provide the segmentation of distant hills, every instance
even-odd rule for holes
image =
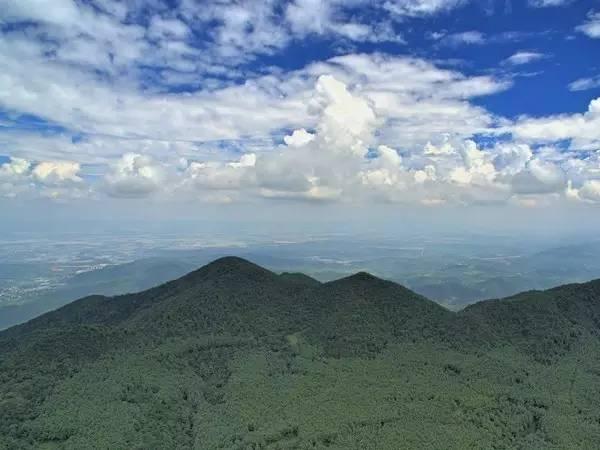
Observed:
[[[136,294],[86,297],[0,333],[0,449],[76,449],[87,448],[234,449],[323,448],[350,449],[600,449],[600,409],[597,400],[600,385],[600,281],[522,293],[506,299],[480,302],[455,313],[400,285],[362,272],[326,284],[299,273],[277,274],[241,258],[222,258],[176,279]]]
[[[107,267],[77,274],[67,280],[63,286],[39,294],[25,303],[19,304],[0,306],[0,330],[26,321],[48,311],[55,309],[79,298],[93,294],[114,295],[144,290],[165,282],[179,277],[195,268],[191,263],[163,258],[145,258],[131,262]]]

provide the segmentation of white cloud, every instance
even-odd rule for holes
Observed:
[[[600,204],[600,179],[590,179],[582,182],[578,187],[574,187],[573,182],[569,180],[566,192],[566,197],[573,201],[578,201],[593,204]]]
[[[110,196],[129,198],[144,197],[160,190],[167,178],[165,168],[153,161],[150,157],[134,153],[127,153],[119,160],[112,165],[111,169],[105,176],[105,184],[106,190]]]
[[[24,175],[28,173],[31,166],[30,162],[24,159],[20,158],[11,158],[9,161],[0,165],[0,177],[3,179],[7,179]]]
[[[318,111],[319,118],[314,135],[309,139],[306,132],[298,130],[286,139],[289,148],[271,155],[267,154],[258,159],[256,168],[257,182],[263,196],[272,197],[299,198],[320,200],[338,198],[342,196],[347,185],[352,185],[367,153],[369,144],[373,139],[373,134],[376,124],[375,114],[368,101],[349,92],[346,85],[330,75],[324,75],[318,78],[311,104],[314,109]]]
[[[332,3],[320,0],[295,0],[287,5],[285,12],[285,18],[290,25],[293,32],[303,34],[312,33],[323,34],[329,31],[332,25]]]
[[[294,130],[292,134],[284,137],[284,141],[287,146],[292,147],[301,147],[307,144],[313,140],[315,136],[307,131],[303,128]]]
[[[515,53],[509,57],[504,61],[506,64],[515,65],[521,65],[526,64],[543,59],[547,56],[539,52],[524,51],[520,51]]]
[[[70,0],[7,0],[3,2],[3,17],[10,20],[34,20],[58,25],[67,24],[73,26],[80,26],[77,22],[80,17],[78,6],[74,1]]]
[[[468,3],[468,0],[389,0],[384,3],[384,7],[393,14],[400,16],[414,16],[414,17],[431,15],[436,13],[453,9]]]
[[[511,82],[491,75],[471,76],[441,68],[422,58],[373,54],[347,54],[291,71],[268,67],[260,73],[244,72],[236,66],[262,54],[275,54],[294,41],[306,37],[360,42],[401,41],[395,21],[385,17],[373,22],[351,12],[360,2],[297,0],[282,9],[278,1],[216,2],[202,5],[189,0],[170,10],[158,7],[159,2],[146,3],[143,12],[139,2],[100,2],[95,7],[71,0],[7,2],[0,14],[2,22],[31,21],[38,25],[27,29],[7,27],[0,40],[0,106],[11,113],[35,115],[69,130],[43,136],[17,129],[2,133],[0,143],[14,158],[0,167],[1,195],[84,196],[90,188],[117,197],[199,198],[208,201],[231,201],[262,197],[344,202],[377,200],[426,204],[513,201],[567,191],[566,179],[579,198],[592,198],[595,160],[578,162],[536,148],[536,144],[570,138],[572,149],[594,149],[600,141],[597,99],[584,114],[519,119],[513,124],[477,106],[472,99],[509,89]],[[397,21],[402,16],[427,16],[466,4],[459,0],[397,0],[373,4],[378,13],[389,11]],[[473,31],[436,37],[450,44],[474,44],[516,38],[508,33],[495,37]],[[516,141],[484,148],[475,144],[472,136],[497,134],[511,131]],[[522,51],[508,59],[515,64],[528,62],[538,57]],[[182,93],[169,93],[169,83],[202,87]],[[190,37],[202,29],[208,38],[201,42]],[[137,25],[131,17],[145,17]],[[92,177],[104,180],[93,185]]]
[[[49,186],[60,185],[72,183],[79,183],[83,180],[79,177],[80,167],[79,163],[68,161],[44,161],[37,163],[33,163],[25,159],[12,157],[9,161],[0,166],[0,180],[6,181],[25,180],[38,183]]]
[[[439,37],[439,39],[442,44],[455,46],[458,45],[480,45],[486,43],[486,38],[484,34],[478,31],[467,31],[459,33],[446,34]]]
[[[329,75],[322,75],[318,80],[316,88],[318,102],[324,105],[321,121],[319,125],[319,135],[324,136],[330,148],[344,152],[349,151],[360,155],[364,155],[366,147],[370,141],[375,123],[375,113],[365,99],[354,96],[348,91],[346,85]]]
[[[495,146],[495,156],[493,162],[497,170],[508,175],[513,175],[524,169],[528,161],[532,160],[533,153],[530,147],[526,144],[508,143],[500,143]]]
[[[70,161],[43,161],[35,163],[22,158],[11,157],[9,161],[0,166],[0,196],[9,197],[15,197],[23,195],[30,196],[43,196],[56,199],[66,197],[80,197],[88,192],[88,187],[84,185],[83,180],[79,177],[80,167],[78,163]]]
[[[579,196],[585,200],[588,200],[593,202],[600,203],[600,180],[587,180],[579,190],[578,192]]]
[[[593,11],[588,14],[587,19],[584,23],[576,27],[576,30],[588,36],[588,37],[596,39],[600,38],[600,12],[593,12]]]
[[[256,163],[256,154],[244,154],[238,161],[226,162],[192,162],[183,174],[184,178],[184,184],[191,185],[196,189],[205,190],[205,189],[214,190],[232,191],[229,196],[238,194],[241,189],[254,184],[254,175],[252,171]]]
[[[36,180],[44,184],[60,185],[69,182],[80,182],[83,180],[77,175],[80,171],[80,167],[79,163],[68,161],[44,161],[35,166],[32,173]]]
[[[404,41],[401,35],[395,32],[393,26],[390,22],[370,23],[372,22],[363,23],[352,21],[340,20],[335,17],[340,16],[343,2],[317,0],[295,0],[287,5],[285,12],[285,18],[293,33],[300,35],[316,34],[321,35],[331,34],[354,41],[363,42],[392,42],[403,43]]]
[[[537,118],[532,118],[524,117],[518,120],[512,128],[512,133],[516,138],[528,141],[541,143],[546,142],[554,142],[562,140],[571,140],[571,148],[580,149],[597,149],[600,144],[600,98],[591,101],[587,111],[581,114],[566,114]]]
[[[457,72],[439,69],[430,63],[421,59],[388,57],[383,55],[348,55],[331,59],[328,65],[319,64],[308,68],[310,72],[330,73],[347,84],[359,84],[355,92],[368,98],[377,116],[386,123],[378,131],[381,142],[392,146],[412,149],[421,148],[429,141],[433,141],[446,134],[467,137],[479,132],[484,132],[494,126],[495,119],[484,110],[470,104],[466,99],[498,92],[508,88],[511,84],[486,76],[466,77]]]
[[[495,44],[512,43],[520,41],[536,36],[541,36],[548,32],[535,32],[513,31],[508,31],[497,33],[485,33],[475,30],[451,33],[446,30],[441,30],[428,33],[427,37],[432,40],[436,41],[440,45],[451,46],[472,45]]]
[[[518,194],[548,194],[563,191],[566,187],[566,180],[564,172],[558,167],[552,163],[543,161],[538,159],[532,159],[527,164],[525,169],[519,172],[512,177],[511,183],[513,191]]]
[[[0,75],[0,103],[7,109],[37,115],[78,131],[131,138],[145,137],[168,140],[199,140],[233,138],[258,133],[262,134],[271,129],[282,128],[306,119],[305,105],[291,92],[285,91],[294,87],[290,85],[279,86],[279,80],[275,77],[264,77],[254,80],[248,80],[245,84],[214,90],[200,91],[192,95],[175,94],[138,93],[129,86],[101,81],[87,73],[63,66],[40,60],[40,49],[31,46],[24,40],[0,41],[0,56],[3,60],[3,71]],[[262,114],[247,114],[260,109]]]
[[[113,163],[104,178],[103,188],[108,195],[122,197],[142,197],[153,195],[169,199],[196,199],[213,202],[245,201],[256,197],[294,199],[313,201],[367,202],[380,201],[429,205],[509,202],[525,206],[539,206],[562,197],[593,201],[594,180],[600,177],[599,158],[578,159],[548,147],[534,150],[526,143],[506,142],[485,149],[460,134],[446,133],[419,146],[405,147],[402,154],[393,147],[382,142],[381,130],[387,128],[387,110],[377,106],[371,88],[389,89],[392,76],[406,76],[393,74],[394,65],[386,76],[371,62],[360,57],[351,64],[344,57],[331,64],[344,77],[360,69],[365,83],[354,90],[331,74],[320,76],[311,95],[306,99],[315,120],[310,133],[304,128],[299,128],[283,138],[284,144],[257,153],[247,152],[234,157],[206,151],[204,160],[194,157],[193,151],[185,155],[174,153],[171,159],[158,160],[138,153],[127,153]],[[79,170],[74,164],[40,163],[34,165],[15,159],[2,166],[0,174],[22,174],[21,186],[41,179],[35,173],[48,180],[53,173],[55,184],[62,179],[81,186]],[[435,73],[443,83],[453,83],[453,76],[448,73]],[[56,187],[43,191],[42,195],[52,196],[60,191]],[[411,90],[421,86],[414,80]]]
[[[428,156],[451,155],[456,153],[456,151],[450,142],[449,143],[446,135],[444,141],[439,145],[434,145],[430,142],[426,142],[424,149],[424,155]]]
[[[574,91],[580,91],[598,88],[600,87],[600,75],[595,77],[585,78],[581,78],[574,81],[568,85],[569,90]]]
[[[38,60],[38,49],[29,47],[24,39],[12,42],[0,41],[0,55],[5,56],[5,72],[0,75],[0,103],[7,109],[41,116],[71,129],[92,135],[81,143],[75,144],[65,137],[55,136],[46,138],[2,136],[0,140],[8,140],[16,155],[29,158],[59,158],[69,152],[87,159],[115,156],[115,149],[126,147],[124,151],[147,153],[145,147],[155,147],[157,153],[170,145],[227,139],[265,138],[283,129],[314,126],[316,118],[307,105],[315,79],[320,75],[329,73],[358,89],[370,99],[378,115],[388,121],[382,132],[393,145],[418,146],[445,132],[468,135],[483,131],[494,124],[493,116],[464,100],[472,97],[491,94],[507,88],[509,83],[489,76],[466,77],[457,72],[441,69],[422,59],[376,55],[348,55],[309,65],[301,70],[250,78],[243,84],[199,91],[192,94],[165,94],[149,92],[137,92],[126,85],[105,83],[77,70]]]
[[[0,196],[9,198],[14,197],[28,190],[28,179],[30,171],[31,163],[25,159],[19,158],[12,158],[8,161],[0,165]]]
[[[555,7],[559,6],[563,6],[568,4],[572,2],[574,0],[529,0],[528,2],[529,6],[537,8]]]
[[[376,112],[376,106],[364,91],[360,94],[349,91],[347,86],[332,76],[321,76],[317,82],[314,95],[310,102],[319,117],[313,134],[301,128],[284,138],[285,146],[258,156],[245,155],[250,162],[192,163],[186,172],[186,183],[192,182],[196,189],[226,191],[228,199],[250,195],[257,195],[269,198],[292,198],[317,201],[361,202],[370,199],[431,205],[443,203],[480,203],[513,201],[525,205],[539,204],[541,199],[531,197],[542,195],[561,195],[566,189],[566,177],[564,169],[550,160],[553,152],[548,151],[535,154],[528,145],[505,143],[486,150],[479,148],[472,140],[462,140],[446,135],[440,145],[429,143],[403,157],[392,147],[382,144],[369,152],[378,130],[383,124]]]
[[[172,38],[173,39],[184,39],[190,34],[190,30],[186,23],[178,19],[174,19],[164,18],[159,15],[156,15],[151,18],[147,31],[148,36],[154,39],[159,39],[159,40]]]
[[[18,133],[4,135],[5,144],[23,156],[54,157],[67,154],[77,156],[88,165],[85,170],[103,171],[104,164],[115,160],[117,150],[129,152],[109,168],[104,178],[104,190],[111,196],[140,197],[151,195],[169,195],[173,192],[221,201],[229,201],[253,195],[314,200],[344,200],[374,195],[393,201],[405,201],[420,196],[419,202],[432,202],[425,188],[408,195],[403,187],[432,183],[440,171],[439,180],[446,183],[445,168],[428,161],[418,162],[424,146],[429,142],[428,153],[439,138],[461,140],[477,132],[484,132],[494,125],[494,118],[468,102],[468,98],[504,90],[508,84],[489,77],[466,77],[457,72],[440,69],[420,59],[377,55],[345,55],[286,74],[270,75],[247,81],[244,85],[184,96],[137,96],[123,92],[116,100],[115,110],[97,110],[112,94],[107,88],[92,108],[80,102],[76,95],[66,97],[61,105],[48,105],[60,108],[70,100],[77,111],[73,124],[91,124],[95,130],[113,133],[91,134],[77,143],[62,135],[40,138],[34,135]],[[226,149],[219,152],[210,148],[211,137],[241,138],[244,130],[270,134],[285,127],[291,122],[315,131],[310,133],[301,127],[282,139],[287,145],[275,149],[270,138],[258,144],[256,156],[246,155],[236,161]],[[418,155],[403,164],[399,154],[391,148],[397,145]],[[248,154],[253,142],[244,137],[238,143]],[[376,158],[371,160],[365,157],[370,147],[378,148]],[[177,169],[179,157],[192,161]],[[190,140],[174,140],[168,136],[173,134]],[[260,107],[261,123],[253,121]],[[86,112],[95,118],[80,121]],[[194,137],[204,137],[204,143],[193,142]],[[189,107],[195,113],[185,119]],[[435,192],[436,199],[444,194]]]

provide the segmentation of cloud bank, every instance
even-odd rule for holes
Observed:
[[[546,58],[550,54],[531,50],[512,51],[497,60],[497,70],[478,71],[421,56],[355,51],[356,44],[383,44],[398,49],[406,44],[401,28],[410,19],[420,20],[470,5],[466,0],[402,0],[369,2],[370,17],[355,12],[368,2],[301,0],[286,2],[210,2],[200,8],[197,2],[186,0],[169,9],[161,2],[144,2],[22,0],[4,2],[0,17],[3,26],[0,44],[0,104],[7,118],[26,123],[32,117],[46,125],[47,133],[39,133],[24,126],[4,127],[0,140],[8,158],[0,166],[0,195],[9,198],[33,197],[138,199],[152,197],[166,201],[249,202],[259,199],[362,203],[387,202],[426,205],[512,203],[531,206],[563,201],[590,203],[598,201],[598,156],[600,145],[600,99],[592,99],[584,112],[541,116],[500,117],[484,108],[480,99],[510,90],[515,80],[511,70]],[[260,56],[274,56],[297,41],[330,38],[339,45],[334,56],[287,68],[252,64]],[[490,43],[517,42],[524,34],[505,32],[497,34],[469,31],[439,30],[424,37],[441,46],[479,48]],[[591,11],[576,29],[581,39],[595,38],[598,13]],[[581,91],[597,88],[596,77],[575,79],[567,89]],[[564,1],[531,1],[533,7],[561,7]]]

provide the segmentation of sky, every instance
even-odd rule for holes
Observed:
[[[365,219],[370,211],[425,211],[429,221],[440,210],[471,218],[495,209],[494,220],[510,222],[512,217],[551,217],[550,211],[578,211],[578,222],[596,216],[600,201],[600,3],[596,0],[363,0],[332,1],[56,0],[0,0],[0,214],[17,226],[24,217],[98,215],[114,218],[144,214],[153,219],[229,214],[233,211],[246,218],[263,214],[320,219],[346,207]]]

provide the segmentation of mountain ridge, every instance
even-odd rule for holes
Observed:
[[[140,292],[108,296],[93,294],[76,300],[61,307],[43,314],[27,322],[14,326],[19,327],[56,311],[70,310],[69,305],[78,305],[91,299],[95,301],[106,302],[118,300],[126,300],[132,297],[141,295],[154,297],[159,292],[183,289],[206,282],[230,282],[237,280],[260,282],[268,281],[275,282],[279,281],[292,282],[297,285],[302,284],[312,287],[328,288],[343,286],[350,288],[381,286],[393,287],[409,295],[426,300],[437,305],[451,313],[460,315],[478,309],[483,305],[495,305],[495,302],[510,302],[521,301],[528,297],[547,294],[559,294],[567,289],[591,289],[600,291],[600,278],[581,283],[572,283],[557,286],[543,290],[531,290],[518,293],[505,298],[482,299],[458,311],[451,310],[413,291],[402,284],[376,276],[365,271],[361,271],[329,282],[322,283],[302,273],[290,273],[286,272],[278,274],[248,260],[237,256],[226,256],[217,259],[205,265],[178,278]],[[304,283],[296,283],[301,277]],[[4,330],[0,330],[0,335],[4,332],[14,327]]]

